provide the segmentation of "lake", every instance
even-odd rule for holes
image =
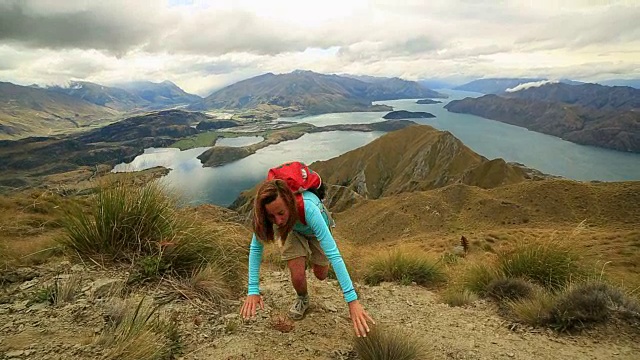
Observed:
[[[451,100],[478,96],[482,94],[459,91],[444,90],[450,97],[440,104],[420,105],[415,103],[416,99],[408,100],[381,101],[376,103],[393,106],[395,110],[426,111],[434,114],[437,118],[413,120],[418,123],[429,125],[441,130],[447,130],[476,152],[490,159],[497,158],[518,162],[547,173],[578,180],[596,180],[607,181],[640,180],[640,154],[626,153],[594,147],[579,145],[551,136],[529,131],[523,128],[471,115],[451,113],[442,107]],[[364,145],[385,134],[381,132],[364,133],[358,132],[327,132],[307,134],[295,140],[287,141],[261,149],[247,158],[216,168],[203,168],[196,157],[208,148],[200,148],[181,151],[174,149],[148,149],[130,164],[120,164],[113,171],[139,170],[159,165],[171,168],[171,172],[161,179],[162,183],[181,192],[189,204],[209,203],[226,206],[235,200],[241,191],[252,187],[263,178],[269,168],[285,161],[300,160],[309,163],[319,160],[327,160]],[[280,120],[312,123],[317,126],[378,122],[386,112],[371,113],[337,113],[306,117],[284,118]],[[243,146],[256,140],[254,136],[236,140],[224,139],[225,146]]]

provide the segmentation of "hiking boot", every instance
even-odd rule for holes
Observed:
[[[303,318],[305,313],[309,306],[309,298],[308,294],[303,296],[298,296],[292,306],[289,310],[289,317],[294,320],[299,320]]]

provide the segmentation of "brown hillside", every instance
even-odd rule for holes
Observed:
[[[502,159],[489,160],[472,151],[450,133],[437,130],[427,125],[412,125],[400,130],[390,132],[367,145],[326,161],[315,162],[309,166],[321,174],[324,182],[339,191],[334,195],[330,191],[327,203],[333,211],[342,211],[364,198],[376,198],[404,192],[433,189],[456,183],[460,183],[487,188],[516,183],[539,176],[530,174],[531,170],[517,165],[508,164]],[[230,207],[244,214],[249,211],[256,188],[243,193]]]
[[[356,149],[331,160],[312,163],[312,168],[322,174],[326,182],[350,187],[359,194],[368,198],[377,198],[403,192],[432,189],[460,182],[487,188],[523,181],[528,177],[521,168],[507,164],[501,159],[490,161],[474,152],[448,132],[443,132],[426,125],[416,125],[386,135],[361,148]]]
[[[574,244],[577,249],[588,251],[593,261],[612,261],[606,268],[617,270],[621,273],[635,273],[635,283],[640,283],[640,231],[636,228],[640,221],[640,182],[600,183],[586,183],[568,180],[551,179],[540,181],[530,181],[489,189],[460,184],[456,184],[433,190],[398,194],[374,200],[362,200],[348,210],[335,214],[337,225],[337,236],[357,246],[366,244],[371,251],[396,245],[400,243],[415,243],[426,250],[436,253],[447,251],[457,244],[461,235],[465,235],[479,250],[493,251],[516,242],[547,238],[553,238]]]

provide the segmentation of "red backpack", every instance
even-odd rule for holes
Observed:
[[[267,180],[278,179],[285,181],[293,192],[295,196],[300,221],[306,225],[304,206],[304,202],[302,196],[302,192],[307,190],[319,188],[322,183],[321,177],[315,172],[308,168],[308,166],[301,162],[296,161],[285,163],[277,167],[272,168],[268,170]]]

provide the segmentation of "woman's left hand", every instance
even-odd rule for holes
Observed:
[[[356,335],[359,337],[366,337],[368,332],[370,331],[367,321],[370,321],[373,325],[375,322],[367,313],[357,299],[348,303],[349,306],[350,316],[352,320]]]

